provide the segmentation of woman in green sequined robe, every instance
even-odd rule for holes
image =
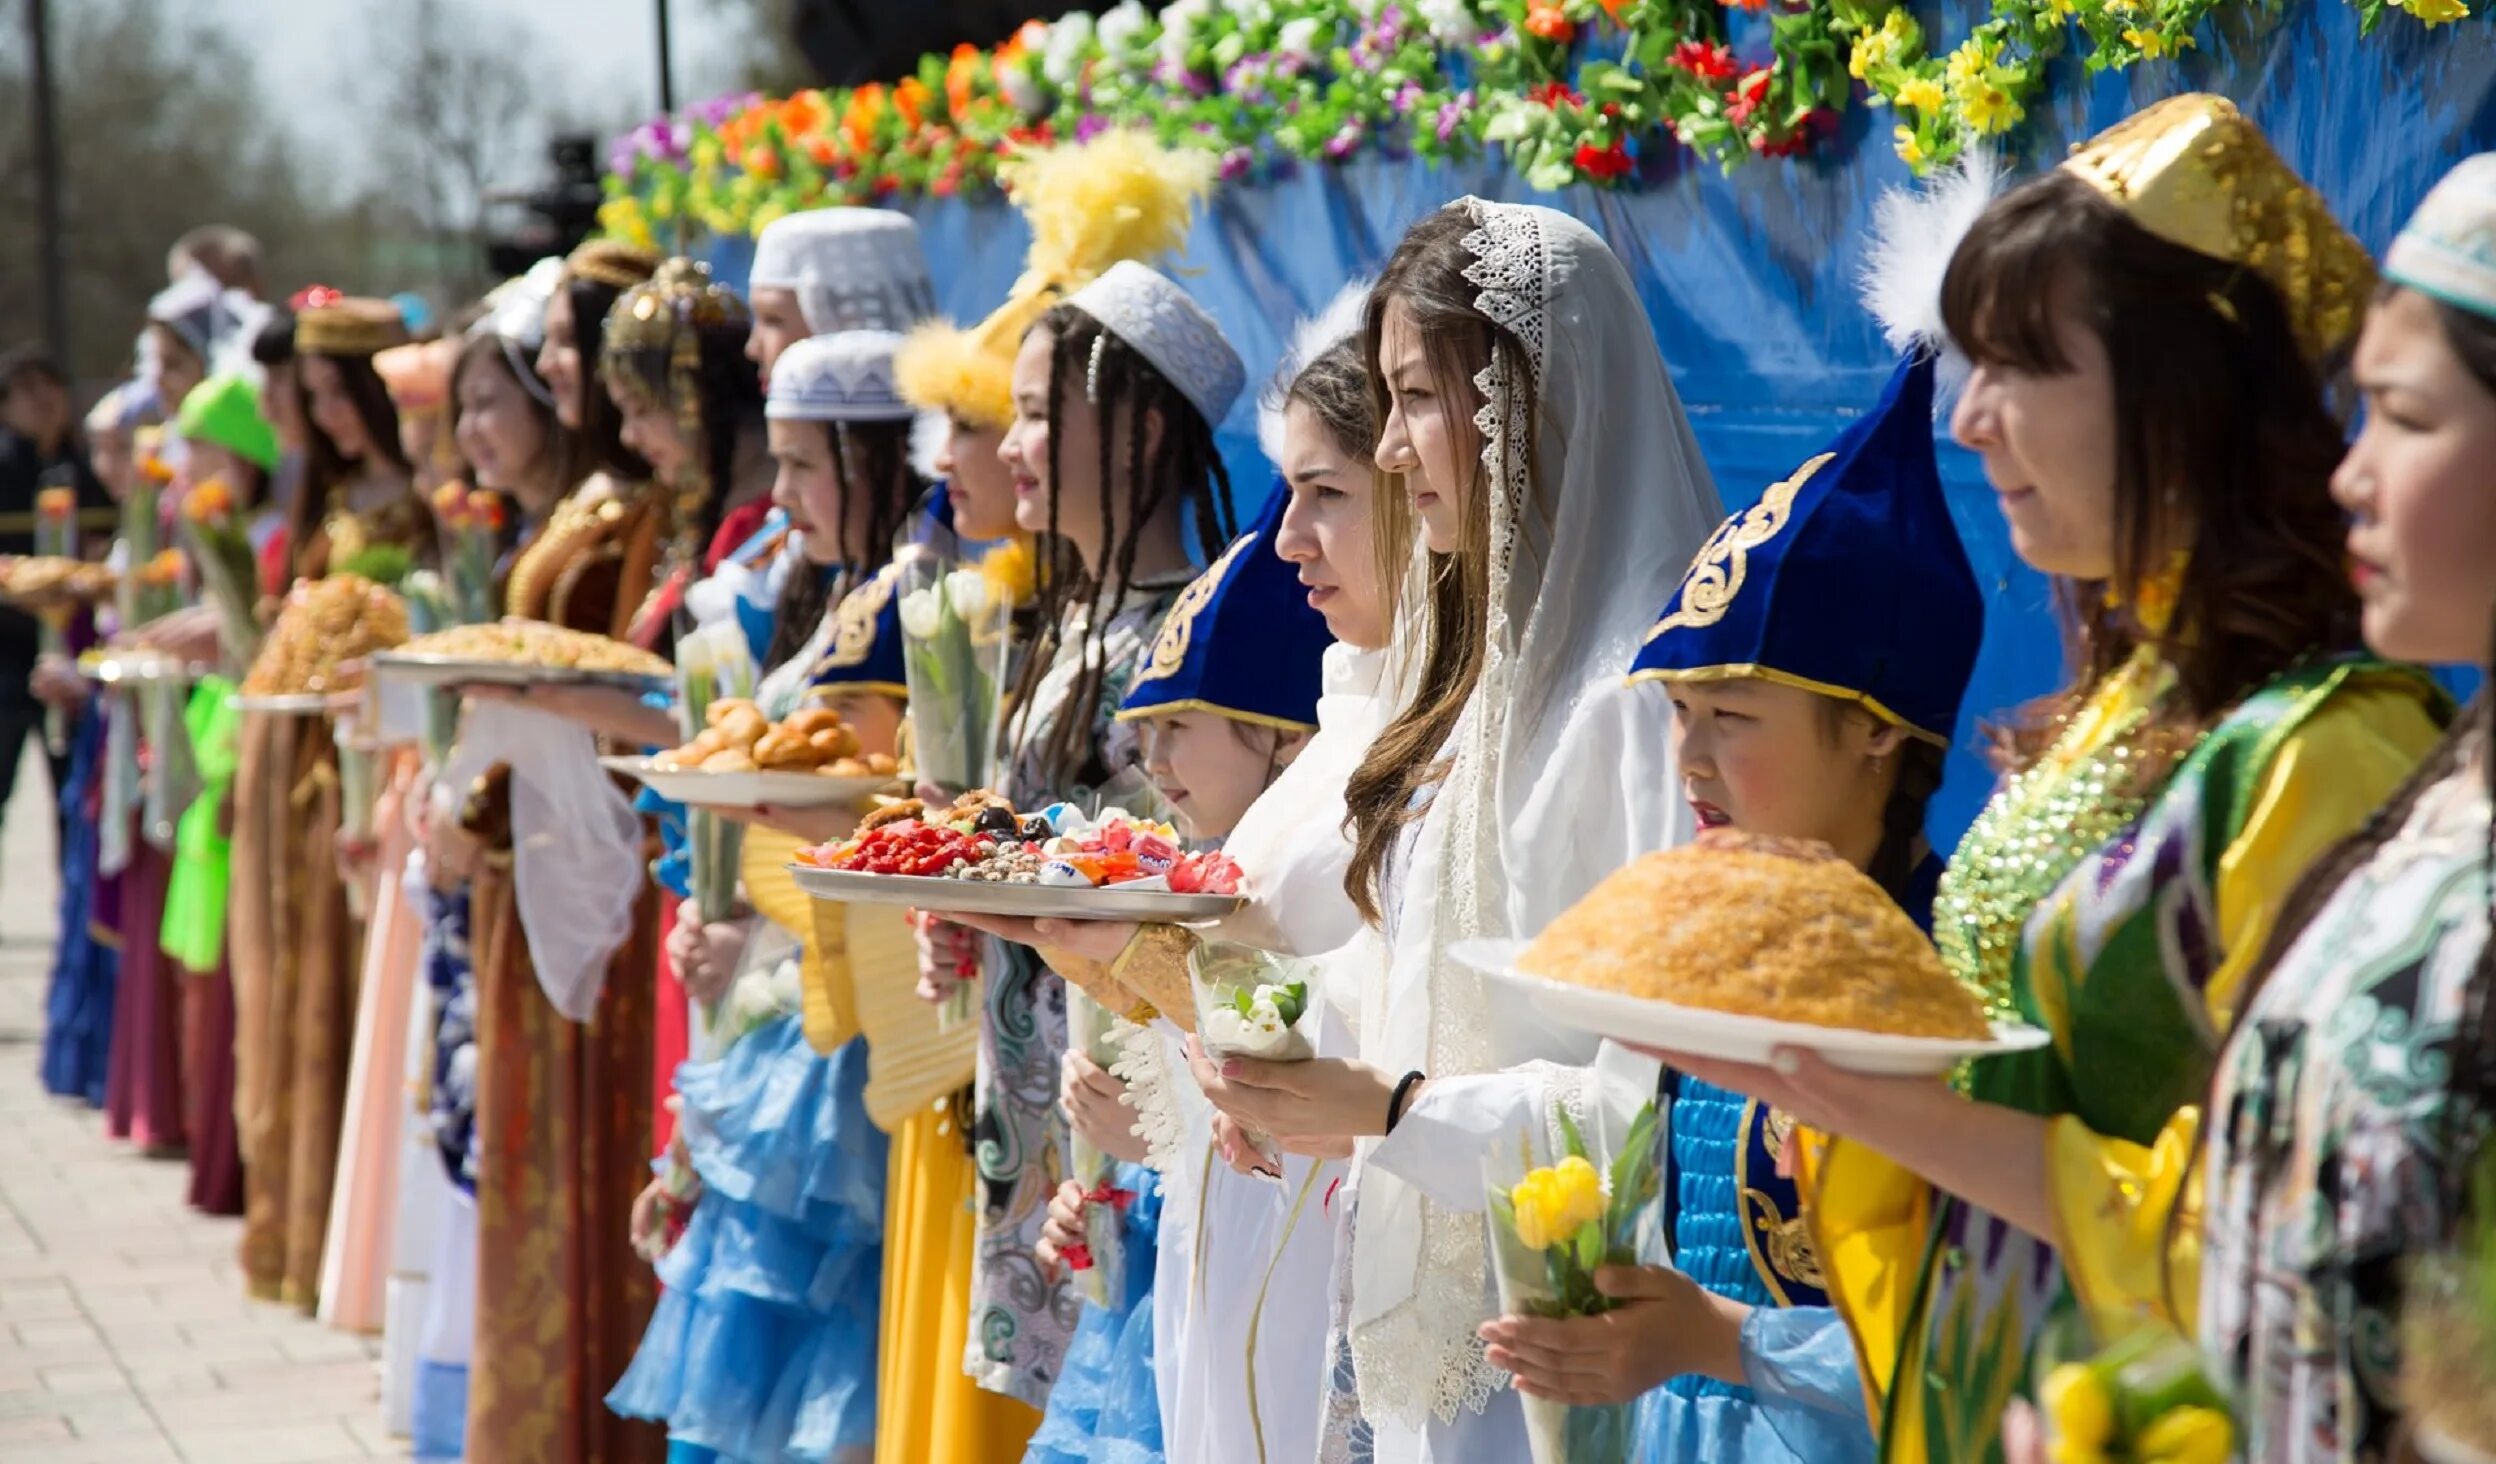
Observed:
[[[1806,1144],[1805,1193],[1831,1290],[1855,1331],[1886,1460],[1998,1461],[2001,1411],[2024,1384],[2042,1322],[2068,1300],[2091,1304],[2090,1277],[2157,1252],[2157,1239],[2108,1225],[2138,1153],[2204,1091],[2242,981],[2288,888],[2313,858],[2374,810],[2434,741],[2446,708],[2424,676],[2355,657],[2354,600],[2340,567],[2341,522],[2327,489],[2342,443],[2313,364],[2347,340],[2372,279],[2365,257],[2229,104],[2188,96],[2152,108],[1990,207],[1958,249],[1944,285],[1944,317],[1977,369],[1954,413],[1953,434],[1982,456],[2021,558],[2054,578],[2083,676],[2007,739],[2011,773],[1951,859],[1934,916],[1944,962],[1998,1013],[2050,1031],[2050,1047],[1976,1062],[1955,1088],[1931,1080],[1859,1078],[1790,1052],[1772,1070],[1690,1060],[1685,1067],[1773,1103],[1834,1140]],[[2249,189],[2278,208],[2256,230],[2230,227]]]

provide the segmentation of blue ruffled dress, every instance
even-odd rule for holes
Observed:
[[[1164,1458],[1155,1369],[1153,1291],[1162,1193],[1159,1177],[1144,1166],[1121,1164],[1111,1183],[1135,1195],[1125,1214],[1125,1298],[1117,1309],[1084,1306],[1040,1428],[1031,1439],[1023,1464],[1160,1464]]]
[[[110,882],[99,878],[97,789],[108,762],[105,714],[101,698],[90,698],[72,729],[70,773],[59,793],[65,836],[60,856],[59,938],[48,991],[41,1063],[42,1082],[49,1093],[103,1107],[114,1020],[120,952],[112,934],[115,912],[97,903],[111,898]]]
[[[672,1460],[819,1461],[874,1445],[887,1139],[864,1116],[867,1045],[855,1039],[827,1059],[808,1047],[798,1015],[777,1015],[738,1039],[718,1059],[684,1063],[675,1079],[684,1103],[680,1131],[703,1188],[686,1230],[657,1267],[665,1291],[631,1366],[605,1401],[615,1413],[666,1423]]]

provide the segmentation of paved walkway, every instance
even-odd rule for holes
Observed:
[[[241,1223],[199,1215],[184,1204],[187,1170],[178,1162],[152,1161],[104,1137],[101,1114],[48,1097],[36,1074],[56,912],[54,867],[41,767],[31,748],[0,839],[0,1459],[13,1464],[77,1464],[81,1461],[195,1461],[199,1464],[289,1464],[408,1457],[404,1444],[385,1436],[379,1415],[375,1341],[335,1332],[286,1308],[246,1301],[234,1261]]]

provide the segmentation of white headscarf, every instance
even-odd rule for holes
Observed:
[[[1364,1059],[1395,1074],[1416,1068],[1436,1077],[1496,1071],[1540,1059],[1585,1064],[1595,1044],[1505,1004],[1445,954],[1460,939],[1530,936],[1624,862],[1686,836],[1686,815],[1660,698],[1630,696],[1623,677],[1640,641],[1723,510],[1623,265],[1592,230],[1553,209],[1460,199],[1478,227],[1465,238],[1477,308],[1524,346],[1523,362],[1503,343],[1476,382],[1488,402],[1478,416],[1491,510],[1487,653],[1480,681],[1451,739],[1449,773],[1392,865],[1386,955],[1364,994],[1359,1022]],[[1483,1405],[1500,1380],[1475,1340],[1489,1273],[1481,1214],[1451,1211],[1373,1163],[1359,1179],[1350,1322],[1363,1406],[1375,1418],[1448,1418]],[[1420,656],[1427,597],[1407,594],[1396,655]]]

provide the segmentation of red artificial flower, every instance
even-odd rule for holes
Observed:
[[[1710,43],[1686,40],[1677,45],[1669,59],[1669,64],[1701,81],[1722,83],[1731,80],[1737,75],[1737,68],[1729,47],[1722,42]]]
[[[1564,105],[1577,105],[1583,102],[1583,96],[1563,82],[1550,81],[1529,89],[1528,98],[1546,107],[1556,109]]]
[[[1752,119],[1766,100],[1771,74],[1767,68],[1761,68],[1748,73],[1734,90],[1733,99],[1727,109],[1728,120],[1738,128],[1748,128]]]
[[[1572,41],[1577,33],[1575,24],[1555,0],[1529,0],[1523,27],[1526,32],[1544,40],[1564,45]]]
[[[1616,139],[1606,147],[1598,148],[1590,143],[1581,144],[1576,150],[1574,160],[1577,168],[1585,176],[1599,180],[1611,180],[1624,176],[1632,169],[1632,163],[1623,140]]]

